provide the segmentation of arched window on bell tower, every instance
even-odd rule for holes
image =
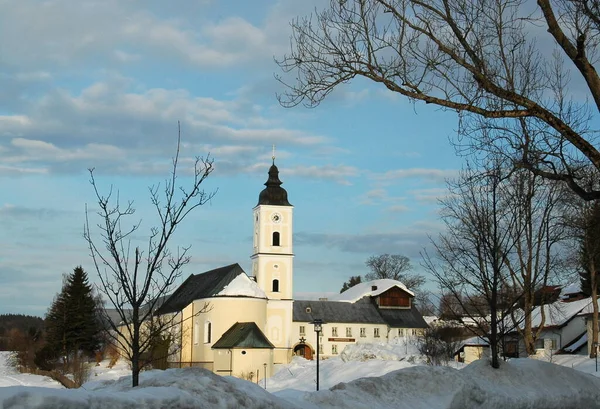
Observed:
[[[279,292],[279,281],[278,279],[274,279],[272,283],[272,292]]]
[[[278,232],[273,232],[272,239],[272,245],[275,246],[280,246],[280,233]]]

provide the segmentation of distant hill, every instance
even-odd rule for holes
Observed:
[[[26,334],[31,331],[36,332],[43,329],[44,325],[44,320],[40,317],[18,314],[0,314],[0,350],[6,350],[7,343],[7,339],[6,337],[12,329],[18,329]]]

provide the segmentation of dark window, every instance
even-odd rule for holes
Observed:
[[[205,336],[204,342],[207,343],[211,343],[211,339],[212,325],[210,321],[206,321],[205,323],[205,327],[204,338]]]
[[[275,246],[280,246],[280,233],[278,232],[273,232],[272,239],[272,245]]]
[[[272,283],[272,292],[279,292],[279,281],[278,279],[274,279]]]

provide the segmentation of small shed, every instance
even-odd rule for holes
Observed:
[[[458,349],[454,352],[454,357],[457,362],[462,362],[467,364],[479,359],[490,357],[489,341],[484,337],[480,337],[476,336],[465,340],[460,343]]]

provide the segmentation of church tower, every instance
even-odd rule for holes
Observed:
[[[282,183],[279,177],[279,171],[275,163],[275,157],[273,153],[273,162],[268,172],[268,179],[265,184],[266,188],[260,192],[258,203],[253,210],[254,229],[253,236],[252,272],[258,285],[266,294],[268,298],[267,307],[267,336],[276,348],[274,358],[276,363],[288,363],[291,356],[291,339],[293,279],[293,248],[292,244],[293,222],[293,206],[289,203],[286,190],[281,187]]]

